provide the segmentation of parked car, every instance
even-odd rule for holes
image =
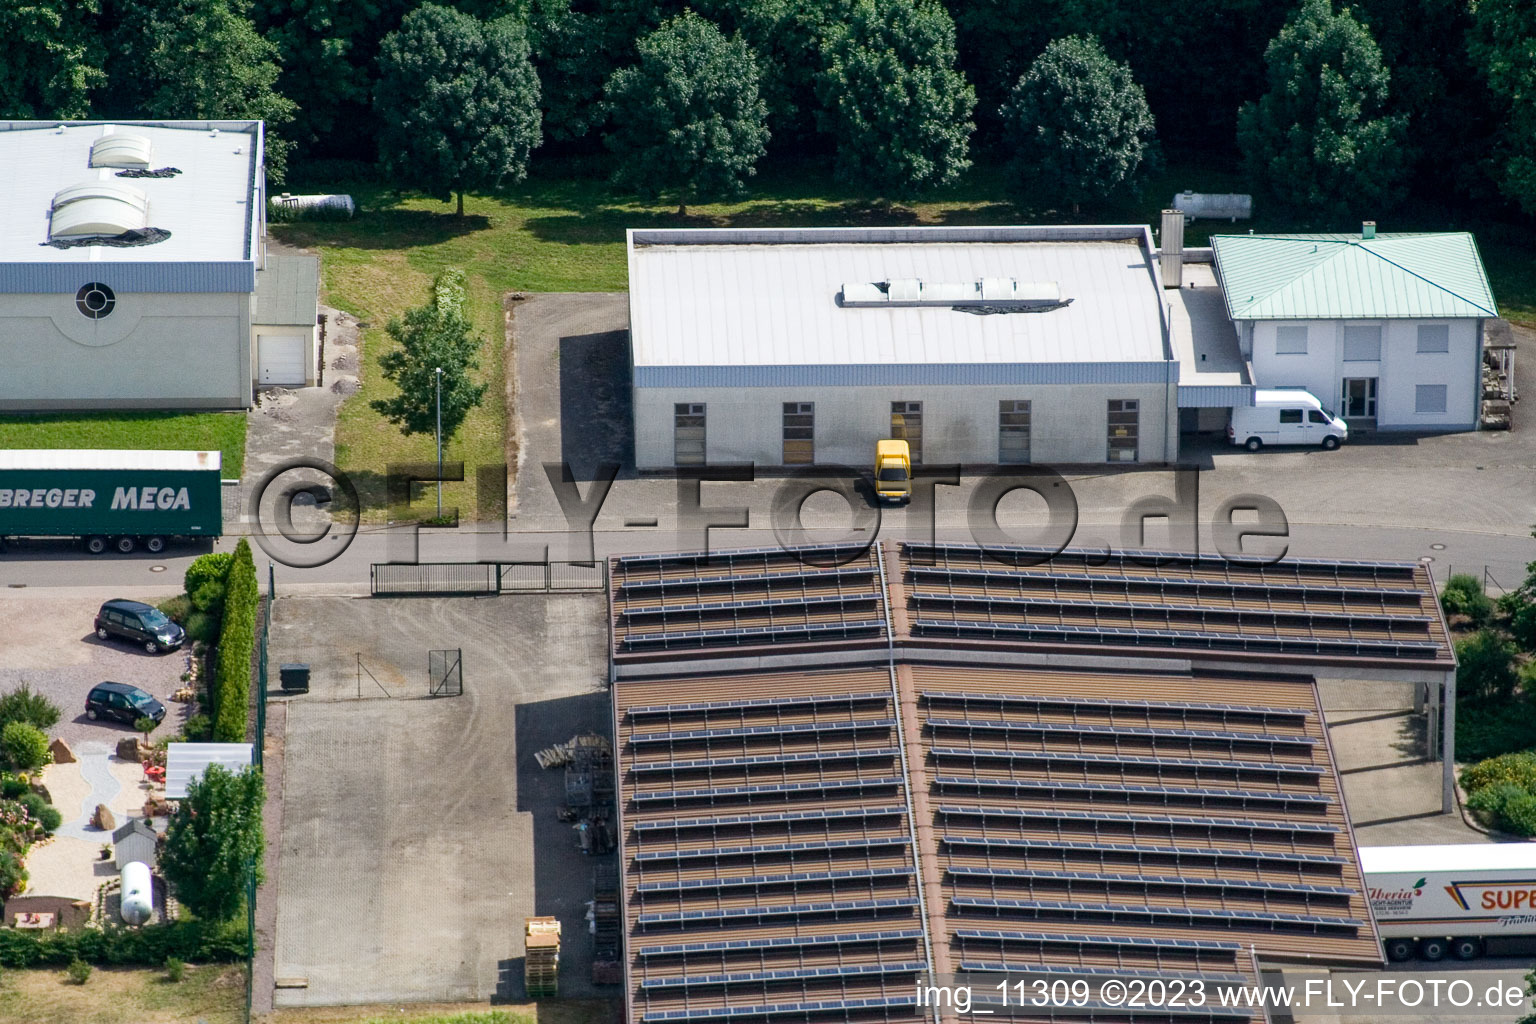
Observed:
[[[1344,421],[1323,407],[1319,399],[1305,391],[1289,389],[1255,390],[1254,405],[1234,407],[1228,430],[1229,442],[1255,452],[1265,445],[1318,445],[1329,450],[1336,449],[1348,436],[1348,428]]]
[[[85,713],[89,720],[108,719],[131,725],[139,719],[145,717],[151,718],[158,724],[165,718],[167,711],[163,704],[146,691],[128,684],[109,681],[94,686],[86,698]]]
[[[124,639],[143,646],[147,652],[156,653],[180,648],[185,639],[184,630],[156,608],[141,602],[119,599],[104,602],[95,619],[95,630],[97,637],[103,640],[114,638]]]

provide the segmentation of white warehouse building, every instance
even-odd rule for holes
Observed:
[[[315,382],[316,260],[309,256],[267,260],[263,125],[256,121],[56,122],[0,121],[0,411],[96,409],[243,409],[252,404],[257,383],[303,386]]]
[[[741,230],[632,230],[627,234],[636,463],[642,471],[685,465],[752,462],[760,466],[869,463],[879,437],[907,438],[916,462],[943,464],[1162,462],[1178,457],[1178,369],[1149,230],[1143,226]]]

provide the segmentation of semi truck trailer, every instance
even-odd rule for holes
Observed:
[[[112,549],[127,554],[139,547],[156,554],[173,541],[219,537],[222,532],[221,452],[215,451],[44,449],[0,449],[0,550],[8,544],[33,538],[75,538],[93,555]]]
[[[1365,886],[1387,959],[1399,962],[1416,954],[1426,960],[1477,958],[1503,941],[1536,937],[1536,844],[1526,843],[1479,844],[1358,848]]]

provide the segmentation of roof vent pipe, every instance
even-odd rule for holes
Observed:
[[[1361,234],[1362,240],[1370,240],[1375,238],[1376,234],[1376,221],[1363,221]]]
[[[1165,288],[1182,288],[1182,271],[1184,244],[1184,228],[1185,216],[1182,210],[1174,209],[1164,209],[1161,214],[1160,245],[1159,255],[1162,283]]]

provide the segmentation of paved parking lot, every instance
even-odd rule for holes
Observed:
[[[563,793],[563,773],[539,771],[533,752],[583,731],[611,732],[606,698],[604,601],[597,595],[522,595],[482,599],[372,599],[281,597],[274,620],[271,661],[311,664],[311,692],[288,699],[275,968],[277,988],[276,1006],[518,998],[522,991],[522,923],[531,914],[557,914],[564,924],[561,994],[589,994],[590,945],[584,919],[593,863],[578,852],[575,833],[553,816]],[[464,696],[427,698],[428,650],[462,648]],[[360,656],[363,699],[357,699]]]

